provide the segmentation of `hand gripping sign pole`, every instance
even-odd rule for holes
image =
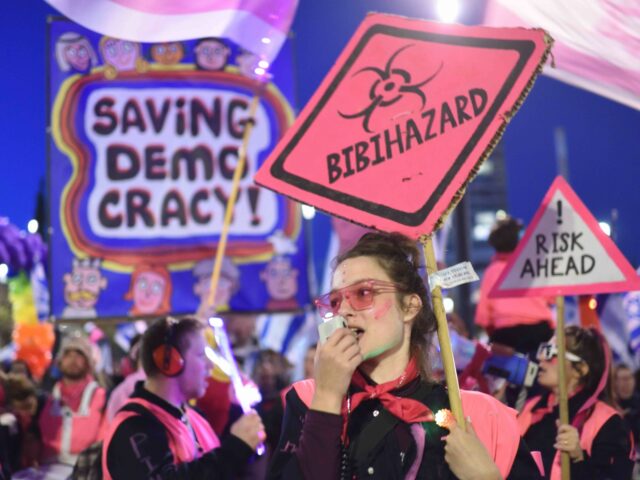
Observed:
[[[560,295],[556,300],[557,314],[556,341],[558,352],[558,364],[559,400],[559,416],[561,426],[569,424],[568,397],[566,371],[566,359],[565,355],[566,349],[564,318],[564,296]],[[568,452],[561,452],[561,475],[563,480],[570,480],[570,460]]]
[[[459,427],[465,430],[465,425],[457,374],[454,358],[452,350],[446,314],[444,309],[442,293],[439,285],[430,285],[433,307],[437,322],[437,332],[447,387],[450,407],[454,417]],[[420,242],[422,243],[426,261],[427,272],[430,277],[437,272],[437,264],[433,246],[432,235],[420,237]]]
[[[249,110],[249,117],[251,120],[246,124],[241,149],[239,153],[238,160],[232,181],[232,187],[226,207],[224,220],[215,256],[214,266],[212,270],[210,286],[208,298],[208,306],[213,307],[215,300],[215,295],[220,277],[222,262],[226,248],[227,240],[234,209],[238,194],[240,181],[245,165],[250,136],[253,129],[255,117],[260,98],[259,91],[256,91],[252,99]]]

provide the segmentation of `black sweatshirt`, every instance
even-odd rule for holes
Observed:
[[[113,480],[174,479],[197,479],[206,478],[210,480],[235,478],[238,471],[248,463],[253,453],[252,449],[237,437],[230,435],[222,442],[221,446],[188,463],[174,464],[174,458],[170,448],[166,429],[158,419],[150,413],[143,415],[135,415],[128,418],[121,423],[114,434],[107,450],[107,467]],[[178,420],[182,419],[182,411],[144,388],[143,382],[139,382],[131,398],[141,398],[163,408]]]

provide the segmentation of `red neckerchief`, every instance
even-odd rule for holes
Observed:
[[[413,423],[433,421],[434,417],[432,412],[427,406],[416,400],[409,398],[395,396],[391,392],[409,383],[418,377],[419,373],[414,359],[412,358],[401,376],[391,381],[381,384],[373,385],[369,384],[363,375],[357,369],[354,373],[352,380],[352,384],[363,390],[350,395],[350,410],[353,411],[364,401],[375,398],[379,399],[385,409],[405,423]],[[346,420],[343,427],[343,442],[346,442]],[[343,407],[343,417],[346,419],[348,415],[346,403]]]

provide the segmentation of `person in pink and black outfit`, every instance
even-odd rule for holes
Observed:
[[[518,418],[521,433],[531,449],[541,452],[546,478],[556,480],[561,479],[560,452],[567,452],[571,460],[571,480],[610,479],[630,479],[633,467],[634,448],[631,433],[617,409],[612,406],[610,367],[611,355],[606,341],[597,330],[571,326],[566,328],[566,374],[568,395],[569,425],[558,425],[559,409],[557,400],[559,379],[557,358],[558,350],[554,339],[540,346],[538,356],[540,367],[538,378],[539,384],[545,388],[545,393],[528,400]]]
[[[429,340],[435,328],[435,318],[430,305],[426,287],[418,272],[420,255],[414,242],[399,234],[366,233],[355,246],[338,257],[332,279],[332,291],[315,301],[322,315],[327,312],[344,317],[348,327],[335,330],[324,343],[319,344],[316,355],[314,378],[295,383],[287,395],[282,433],[270,467],[269,479],[278,479],[432,479],[527,479],[540,478],[538,467],[518,433],[516,412],[489,396],[475,392],[460,392],[467,421],[464,429],[456,425],[450,413],[446,388],[430,378],[428,362]],[[433,419],[442,417],[449,419],[442,428]]]
[[[105,480],[152,479],[232,479],[250,459],[259,443],[265,440],[264,427],[256,412],[246,413],[231,426],[229,436],[221,443],[205,418],[189,406],[189,400],[201,397],[205,392],[212,365],[206,355],[205,349],[207,344],[203,333],[203,324],[195,318],[174,319],[167,317],[152,324],[143,335],[141,349],[141,362],[147,377],[146,381],[138,383],[132,396],[116,415],[105,436],[102,454],[102,470]]]
[[[79,453],[99,439],[102,432],[103,413],[106,397],[105,389],[98,385],[93,376],[93,355],[88,338],[78,336],[64,338],[57,357],[57,364],[63,378],[54,384],[52,393],[47,399],[38,420],[43,444],[43,463],[61,463],[73,466]]]

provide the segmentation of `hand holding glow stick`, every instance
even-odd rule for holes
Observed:
[[[220,350],[221,355],[225,362],[226,372],[230,378],[235,394],[243,413],[249,413],[252,409],[253,405],[260,402],[261,398],[258,392],[253,387],[246,388],[243,382],[237,366],[223,320],[218,317],[210,317],[209,323],[213,330],[217,345]],[[257,455],[262,455],[265,451],[265,446],[261,443],[256,450]],[[216,356],[208,353],[213,362],[217,361],[211,356]],[[216,352],[212,348],[211,352]]]

